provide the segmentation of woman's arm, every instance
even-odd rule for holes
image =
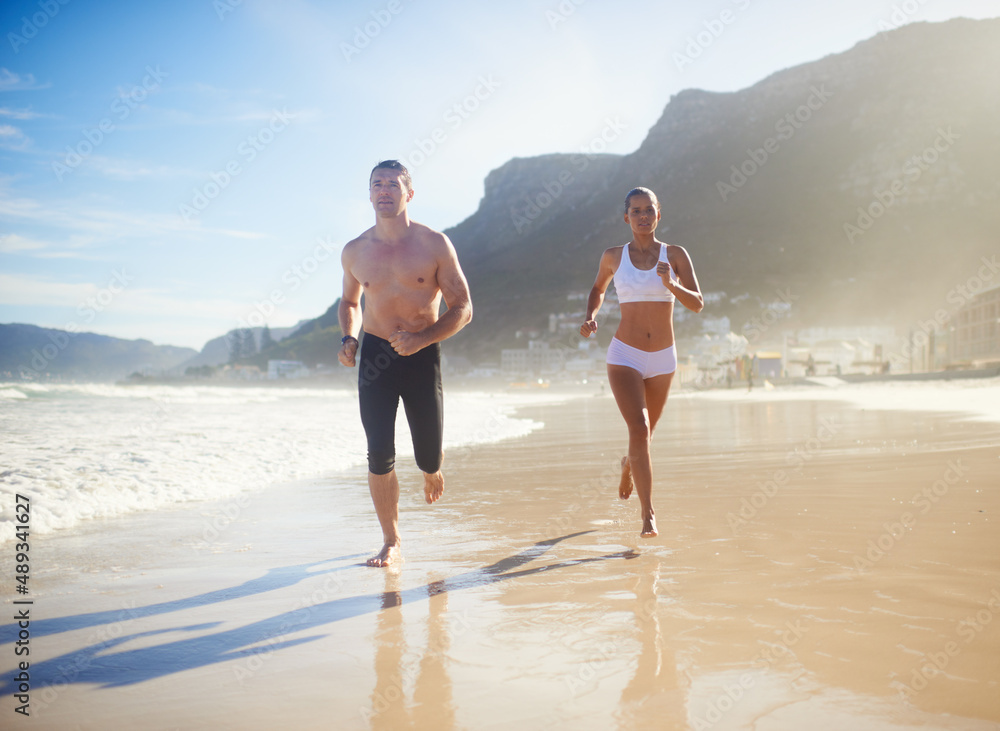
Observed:
[[[603,303],[606,290],[612,279],[617,265],[615,261],[616,251],[620,253],[622,247],[613,247],[606,250],[602,256],[597,277],[589,295],[585,320],[580,329],[581,336],[588,337],[597,331],[598,326],[595,320],[596,315]]]
[[[701,312],[704,307],[704,301],[692,263],[688,254],[683,247],[675,245],[668,245],[668,257],[670,265],[678,277],[671,280],[666,262],[658,262],[657,271],[667,289],[673,293],[677,301],[690,310],[696,313]]]

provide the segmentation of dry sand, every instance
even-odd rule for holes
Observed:
[[[360,565],[378,546],[378,531],[362,473],[277,487],[247,499],[92,523],[68,535],[33,539],[30,645],[30,718],[16,715],[12,594],[5,592],[0,712],[3,728],[54,729],[527,729],[1000,729],[1000,460],[1000,424],[976,423],[950,415],[867,410],[834,401],[726,401],[673,397],[654,441],[654,501],[661,536],[641,541],[637,501],[615,497],[626,432],[611,398],[590,397],[526,412],[547,426],[529,437],[447,454],[445,498],[426,507],[412,460],[401,458],[403,565],[383,571]],[[0,557],[0,577],[13,577],[11,546]]]

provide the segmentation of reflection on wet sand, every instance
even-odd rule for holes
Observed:
[[[435,582],[429,586],[429,614],[427,622],[427,647],[421,661],[414,691],[414,725],[415,729],[434,728],[448,731],[455,726],[455,709],[452,694],[452,685],[448,670],[448,653],[450,645],[450,635],[448,629],[448,595],[443,589],[443,582]]]
[[[686,719],[686,701],[684,689],[679,686],[676,659],[662,630],[660,618],[660,599],[658,587],[660,579],[660,558],[654,557],[652,567],[637,565],[634,585],[635,599],[633,607],[636,632],[641,646],[634,674],[622,690],[619,705],[619,728],[623,731],[641,729],[665,729],[682,728]]]
[[[362,716],[368,716],[373,731],[400,731],[408,729],[434,729],[449,731],[455,727],[455,710],[447,659],[450,642],[448,629],[447,592],[443,581],[430,582],[426,587],[428,599],[427,643],[423,653],[409,652],[403,618],[399,574],[387,571],[382,610],[378,614],[374,640],[375,685],[370,700],[370,709],[362,709]],[[407,703],[407,691],[411,686],[413,690],[412,702]]]

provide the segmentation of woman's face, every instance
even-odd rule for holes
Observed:
[[[650,234],[654,232],[660,219],[660,214],[658,208],[649,195],[643,194],[636,194],[629,199],[629,204],[624,216],[625,222],[629,224],[634,234]]]

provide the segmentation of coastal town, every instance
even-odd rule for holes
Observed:
[[[808,378],[856,380],[877,377],[911,377],[995,369],[1000,365],[1000,285],[980,285],[975,292],[966,289],[950,302],[951,309],[939,309],[932,318],[915,321],[905,332],[889,326],[824,326],[796,327],[795,297],[780,292],[772,302],[761,302],[758,314],[736,328],[727,316],[693,315],[682,308],[675,311],[680,355],[675,385],[694,388],[720,388],[786,383]],[[496,380],[513,384],[583,383],[604,377],[605,368],[603,340],[579,338],[586,292],[568,294],[566,311],[548,314],[548,328],[526,328],[515,332],[516,347],[498,348],[494,358],[477,363],[460,354],[445,352],[444,367],[452,376],[468,380]],[[299,360],[269,359],[266,367],[241,363],[233,356],[228,363],[190,368],[185,372],[147,369],[137,375],[145,378],[182,376],[227,381],[254,381],[339,380],[353,377],[334,362],[309,364]],[[602,335],[612,331],[620,318],[617,298],[611,290],[598,316]],[[735,301],[724,292],[708,292],[704,297],[709,307]],[[252,330],[230,332],[228,340],[262,337]]]

